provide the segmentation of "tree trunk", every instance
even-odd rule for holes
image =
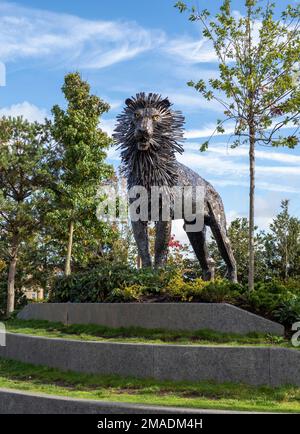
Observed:
[[[248,283],[249,289],[251,292],[254,288],[255,261],[255,245],[254,241],[255,221],[254,223],[255,217],[255,136],[254,129],[250,127],[250,147],[249,151],[250,171],[250,183],[249,206],[249,268]]]
[[[6,316],[9,317],[14,310],[15,306],[15,280],[17,264],[18,242],[16,236],[13,240],[12,247],[11,261],[10,262],[8,277],[7,292],[7,301]]]
[[[71,259],[72,255],[73,239],[74,227],[74,223],[72,220],[69,224],[69,234],[68,243],[66,260],[65,267],[65,275],[68,276],[71,274]]]
[[[138,254],[137,256],[137,260],[136,258],[137,265],[137,269],[141,269],[142,267],[142,261],[140,256]]]
[[[285,267],[284,273],[286,282],[288,280],[289,270],[289,262],[288,245],[288,236],[286,231],[285,238]]]

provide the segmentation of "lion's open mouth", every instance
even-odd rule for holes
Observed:
[[[148,150],[149,146],[150,146],[149,139],[147,138],[141,138],[138,143],[138,150],[143,151]]]

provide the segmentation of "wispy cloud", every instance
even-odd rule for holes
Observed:
[[[0,2],[0,59],[5,62],[30,58],[45,58],[54,60],[58,63],[67,63],[69,67],[72,62],[82,68],[103,68],[134,57],[163,43],[165,39],[164,32],[145,29],[133,22],[89,20],[66,14],[61,14],[18,6],[14,3]]]
[[[187,130],[185,133],[185,138],[188,139],[207,138],[213,135],[216,136],[220,136],[220,135],[224,136],[233,134],[235,130],[235,125],[231,122],[227,122],[223,124],[224,130],[225,128],[225,133],[218,133],[216,130],[216,123],[209,123],[205,124],[202,128],[196,129]],[[285,125],[281,127],[280,131],[291,129],[295,130],[295,126],[291,121]],[[276,126],[277,122],[273,121],[272,126],[266,130],[270,131]],[[217,111],[217,104],[216,109]]]
[[[164,47],[165,52],[173,57],[176,56],[177,59],[184,61],[190,64],[204,63],[211,62],[215,62],[217,58],[211,43],[206,39],[203,38],[198,40],[194,40],[185,36],[184,38],[179,38],[169,41]]]
[[[279,192],[290,193],[299,193],[299,190],[295,187],[290,186],[286,185],[275,184],[270,182],[264,182],[260,181],[256,183],[256,188],[260,190]],[[240,188],[241,187],[249,189],[249,182],[245,181],[237,181],[229,179],[228,180],[216,179],[211,180],[211,181],[213,185],[223,187],[236,187]]]
[[[225,134],[216,132],[216,123],[208,123],[201,128],[188,130],[185,133],[185,138],[188,139],[206,138],[211,136],[214,132],[215,137],[216,136],[224,135]],[[229,124],[229,123],[224,125],[225,131],[226,129],[226,134],[231,134],[234,132],[234,128],[235,128],[234,124]]]
[[[257,149],[256,152],[256,158],[259,159],[272,161],[279,162],[285,164],[300,165],[300,155],[287,154],[282,152],[275,152],[271,149],[267,151]],[[248,148],[243,146],[238,148],[233,149],[224,147],[216,146],[210,147],[208,152],[215,154],[223,156],[238,157],[248,157],[249,152]]]
[[[231,176],[237,178],[242,178],[249,174],[249,164],[245,161],[236,161],[230,157],[226,158],[222,155],[213,155],[210,153],[199,154],[187,152],[181,156],[180,161],[184,164],[193,168],[196,170],[206,170],[213,175],[224,176]],[[294,166],[270,166],[265,164],[263,165],[256,165],[256,171],[257,175],[262,177],[275,176],[300,176],[300,166],[292,165]]]
[[[209,101],[205,100],[205,98],[193,91],[189,92],[187,88],[187,92],[177,92],[172,90],[164,92],[169,98],[172,103],[176,106],[182,107],[186,110],[210,110],[218,112],[223,112],[224,110],[218,102],[214,100]]]

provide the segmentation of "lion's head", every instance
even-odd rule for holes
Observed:
[[[120,148],[124,172],[127,176],[130,185],[143,185],[147,187],[155,185],[175,185],[176,179],[176,175],[174,166],[176,152],[183,153],[183,148],[180,142],[183,140],[183,132],[184,118],[181,112],[171,110],[171,104],[167,98],[162,98],[161,95],[150,93],[147,95],[144,93],[139,93],[134,97],[130,98],[125,101],[126,106],[122,113],[117,118],[118,123],[115,130],[114,137]]]

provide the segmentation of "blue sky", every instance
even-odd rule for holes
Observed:
[[[124,99],[140,91],[155,91],[169,97],[176,109],[182,110],[186,118],[186,134],[185,153],[179,160],[189,166],[211,182],[222,195],[229,220],[237,216],[247,216],[248,204],[248,165],[246,148],[228,149],[228,136],[219,136],[214,139],[208,152],[200,155],[199,146],[210,133],[215,121],[223,115],[218,104],[205,102],[194,90],[187,87],[186,82],[191,79],[209,78],[216,75],[217,67],[211,47],[202,39],[200,29],[197,24],[192,24],[173,7],[175,0],[78,0],[74,1],[48,0],[41,1],[31,0],[15,2],[0,1],[0,61],[6,65],[6,87],[0,87],[0,114],[23,115],[32,120],[41,120],[50,113],[51,107],[58,103],[63,105],[64,101],[60,90],[64,75],[72,70],[79,70],[84,78],[90,82],[93,92],[110,102],[112,108],[103,121],[101,126],[111,134],[115,117],[122,108]],[[287,198],[291,200],[291,211],[300,217],[299,194],[300,164],[300,150],[293,150],[257,148],[257,178],[256,219],[259,226],[265,228],[279,209],[281,199]],[[110,160],[117,166],[119,162],[117,153],[112,149],[109,154]],[[234,10],[242,12],[243,1],[233,1]],[[213,11],[220,2],[210,2]],[[182,237],[178,224],[174,229]],[[289,1],[281,0],[280,5],[284,6]]]

